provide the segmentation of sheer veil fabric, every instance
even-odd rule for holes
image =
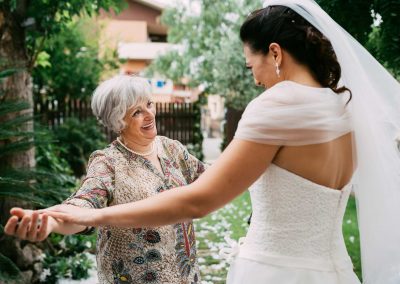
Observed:
[[[319,88],[311,87],[299,84],[292,81],[282,81],[266,91],[249,103],[240,121],[235,137],[245,140],[274,145],[297,146],[322,143],[330,141],[352,131],[352,123],[350,113],[346,104],[350,97],[343,94],[338,95],[329,88]]]
[[[306,94],[297,92],[296,96],[286,95],[280,96],[279,85],[288,83],[281,82],[255,99],[247,108],[240,123],[236,137],[267,144],[298,145],[316,144],[334,139],[352,130],[354,134],[354,145],[357,168],[352,181],[354,190],[356,194],[360,235],[363,278],[365,284],[400,284],[400,155],[396,140],[400,132],[400,84],[350,35],[342,28],[312,0],[266,0],[264,6],[278,5],[287,6],[302,16],[324,34],[331,42],[342,69],[340,85],[344,85],[352,91],[353,97],[348,107],[333,92],[325,97],[309,99]],[[294,90],[301,89],[293,85]]]

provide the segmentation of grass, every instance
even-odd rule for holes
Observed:
[[[361,276],[362,271],[361,270],[360,242],[359,235],[357,219],[356,204],[354,197],[350,196],[347,206],[343,221],[343,228],[342,226],[344,238],[348,252],[352,260],[355,272],[360,279],[362,279]]]
[[[220,258],[218,254],[221,247],[226,246],[225,235],[235,240],[245,236],[248,228],[247,220],[251,212],[251,205],[248,191],[237,198],[230,204],[202,219],[195,222],[199,261],[203,284],[221,284],[225,283],[227,270],[229,266],[226,261]],[[343,233],[348,252],[353,262],[354,270],[361,280],[361,263],[360,254],[359,235],[357,222],[356,207],[354,198],[350,197],[344,218],[343,225]]]
[[[200,220],[197,220],[195,224],[196,228],[196,235],[200,268],[202,275],[202,284],[221,284],[225,283],[226,276],[229,265],[224,260],[219,257],[219,250],[226,245],[225,236],[230,237],[236,240],[246,235],[248,227],[247,221],[251,212],[251,206],[248,191],[246,193],[237,198],[232,202],[219,210]]]

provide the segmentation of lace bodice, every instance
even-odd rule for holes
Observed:
[[[323,260],[331,262],[337,260],[344,261],[350,261],[345,246],[342,234],[342,221],[349,195],[352,187],[348,185],[340,191],[331,189],[314,183],[275,165],[271,164],[267,170],[250,188],[250,192],[253,209],[253,214],[250,227],[243,246],[252,251],[264,252],[270,255],[294,257],[298,257],[306,259]]]

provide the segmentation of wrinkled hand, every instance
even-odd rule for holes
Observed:
[[[39,212],[63,221],[85,226],[91,227],[95,227],[100,225],[101,216],[100,213],[100,209],[93,209],[83,208],[71,205],[67,205],[58,205],[45,209],[39,211]]]
[[[26,210],[21,208],[13,208],[9,211],[12,215],[9,219],[4,228],[4,232],[9,235],[17,237],[24,240],[28,240],[34,242],[39,242],[45,240],[52,231],[48,216],[47,214],[41,214],[37,211],[30,210]]]

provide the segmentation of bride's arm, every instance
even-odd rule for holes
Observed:
[[[123,227],[148,227],[165,225],[202,217],[226,204],[246,190],[267,168],[278,151],[279,147],[234,139],[215,163],[202,174],[196,181],[189,185],[167,191],[150,198],[136,202],[83,212],[77,212],[76,210],[56,212],[48,212],[52,216],[85,225],[107,225]]]

